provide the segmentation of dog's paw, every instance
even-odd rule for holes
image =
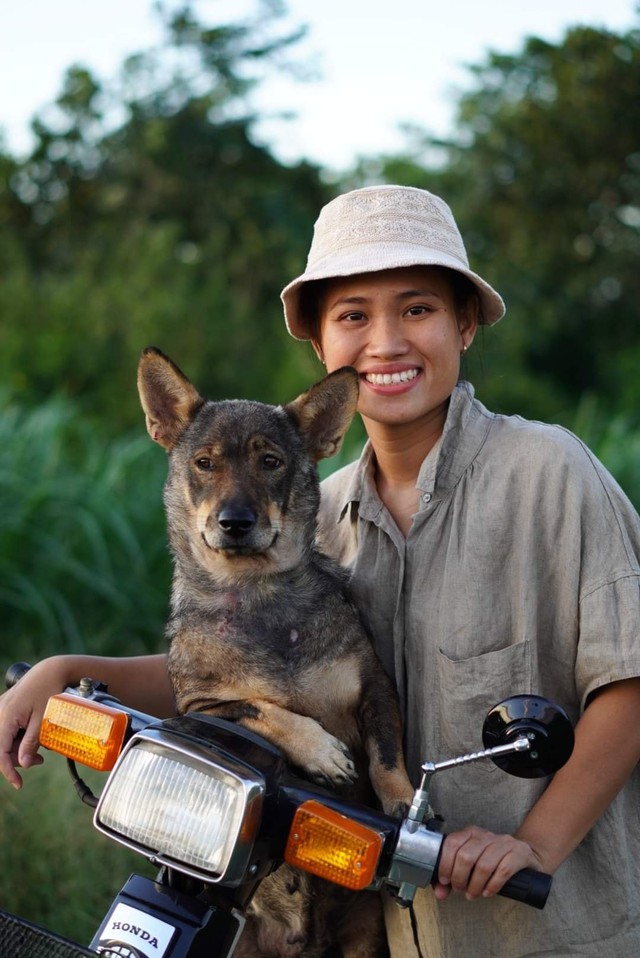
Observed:
[[[319,748],[304,761],[304,768],[306,773],[315,783],[327,786],[346,786],[354,783],[357,778],[357,774],[352,755],[346,745],[335,737],[325,732]]]
[[[390,816],[397,819],[401,819],[405,818],[411,806],[413,800],[414,794],[411,784],[408,779],[403,781],[404,776],[395,775],[391,779],[387,779],[385,788],[376,789],[380,802],[385,813]]]
[[[391,817],[398,819],[404,819],[407,815],[412,802],[408,801],[392,799],[394,800],[387,800],[382,802],[384,812]]]

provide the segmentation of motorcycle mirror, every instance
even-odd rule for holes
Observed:
[[[522,737],[528,738],[531,743],[529,750],[491,757],[494,763],[508,774],[523,778],[538,778],[552,774],[564,765],[573,751],[574,735],[572,723],[562,708],[548,699],[533,695],[514,695],[495,705],[488,713],[483,725],[482,737],[485,748],[507,745]]]

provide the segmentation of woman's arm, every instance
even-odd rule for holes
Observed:
[[[498,892],[506,880],[521,868],[528,867],[551,873],[568,857],[607,808],[640,760],[640,677],[606,685],[589,703],[576,727],[575,748],[569,761],[555,775],[514,836],[498,835],[473,826],[447,836],[439,869],[440,880],[435,892],[438,898],[445,899],[452,888],[464,892],[468,898],[488,897]]]
[[[159,717],[175,714],[175,706],[167,669],[166,655],[155,655],[121,658],[74,655],[61,655],[42,660],[29,671],[16,686],[0,697],[0,773],[16,788],[21,788],[22,780],[15,767],[28,768],[43,761],[38,754],[38,739],[41,721],[49,697],[61,691],[67,686],[77,685],[81,678],[88,676],[106,684],[113,695],[132,707]]]

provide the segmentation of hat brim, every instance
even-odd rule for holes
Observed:
[[[499,294],[475,272],[460,265],[459,259],[436,249],[430,254],[421,246],[412,247],[404,243],[395,256],[388,245],[378,258],[370,252],[364,265],[361,251],[357,246],[347,253],[341,251],[338,264],[330,257],[290,282],[281,293],[286,324],[290,335],[299,340],[307,340],[312,337],[307,323],[300,313],[300,295],[303,285],[311,281],[356,275],[391,269],[422,265],[447,267],[464,275],[476,286],[481,304],[480,322],[484,325],[492,325],[500,320],[505,312],[505,304]]]

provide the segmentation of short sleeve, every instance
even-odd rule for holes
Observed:
[[[577,689],[583,709],[590,694],[607,684],[628,678],[640,676],[640,575],[629,573],[584,595],[580,604],[580,626],[575,673]]]

